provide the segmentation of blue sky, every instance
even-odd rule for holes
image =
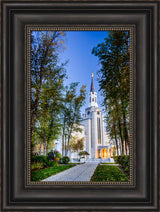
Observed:
[[[82,85],[86,85],[87,94],[85,106],[81,109],[82,114],[83,114],[86,107],[88,107],[88,95],[90,90],[91,78],[91,74],[93,71],[94,75],[94,81],[95,89],[98,94],[98,102],[99,106],[102,101],[102,97],[100,96],[100,92],[98,92],[99,88],[96,74],[98,69],[100,69],[100,65],[98,63],[98,58],[92,54],[92,49],[98,45],[98,44],[103,42],[104,38],[108,37],[108,32],[110,31],[67,31],[66,34],[66,42],[65,44],[66,48],[62,54],[61,52],[60,58],[60,62],[64,62],[68,60],[69,60],[68,65],[67,63],[66,67],[68,78],[66,81],[66,84],[70,84],[72,82],[80,82],[80,86]]]

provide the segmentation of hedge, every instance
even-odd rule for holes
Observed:
[[[56,165],[58,163],[50,161],[49,161],[47,156],[42,155],[38,155],[36,156],[32,156],[31,161],[33,163],[39,163],[43,164],[43,168],[52,166],[52,167]]]
[[[63,164],[67,164],[70,160],[71,159],[67,156],[63,156],[65,157],[62,157],[62,162]]]
[[[113,158],[115,161],[115,163],[119,164],[124,168],[127,170],[129,170],[129,168],[130,156],[128,155],[121,155],[117,156],[114,156]]]

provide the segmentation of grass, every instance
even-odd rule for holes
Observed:
[[[115,182],[122,181],[120,182],[124,181],[122,182],[126,181],[129,181],[129,178],[124,174],[122,170],[115,166],[98,165],[96,169],[92,177],[91,176],[91,181],[94,182],[109,182],[113,181]]]
[[[100,164],[116,164],[114,163],[107,163],[103,162]]]
[[[74,166],[73,164],[66,164],[68,165],[63,165],[55,167],[50,167],[43,169],[41,169],[36,171],[32,171],[31,174],[31,180],[34,181],[39,181],[49,177],[65,170],[70,168]]]
[[[32,163],[31,166],[31,170],[36,169],[36,168],[39,169],[43,168],[43,163],[38,162],[36,163]]]

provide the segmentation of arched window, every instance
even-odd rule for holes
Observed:
[[[91,101],[91,96],[90,98],[90,103]]]
[[[92,102],[94,102],[94,98],[92,98]]]

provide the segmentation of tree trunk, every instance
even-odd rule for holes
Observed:
[[[122,154],[120,141],[118,141],[118,143],[120,155]]]
[[[125,136],[125,146],[126,156],[127,154],[127,147],[129,143],[129,139],[127,127],[126,122],[126,116],[124,106],[123,100],[121,100],[122,102],[122,106],[123,116],[124,130],[125,134],[124,132]]]
[[[46,150],[46,154],[48,154],[49,146],[49,141],[47,140]]]
[[[66,151],[66,156],[68,156],[69,146],[70,136],[68,136],[67,144]]]
[[[116,145],[117,155],[119,155],[118,148],[118,143],[116,134],[115,132],[115,137]]]
[[[40,96],[40,90],[42,83],[42,79],[43,75],[41,71],[39,83],[39,87],[36,91],[36,98],[34,103],[33,112],[31,116],[31,139],[32,141],[33,134],[35,127],[35,125],[37,114],[38,105]]]
[[[122,135],[122,132],[120,120],[119,121],[119,131],[121,140],[122,154],[124,154],[124,143]]]
[[[116,101],[116,111],[118,118],[118,124],[120,137],[121,141],[121,145],[122,149],[121,153],[124,154],[124,144],[122,134],[122,130],[120,117],[118,115],[118,111],[119,113],[118,108],[118,104]]]
[[[65,131],[66,119],[66,115],[64,115],[63,125],[62,138],[62,158],[64,156],[65,142]]]
[[[43,154],[46,155],[46,132],[44,132],[44,139],[43,150]]]
[[[65,137],[65,156],[67,156],[66,153],[67,146],[66,141],[66,134]]]
[[[42,142],[40,142],[39,155],[41,155],[41,152]]]
[[[62,134],[62,158],[64,155],[64,131]]]
[[[68,139],[67,148],[66,152],[67,150],[66,154],[68,157],[68,152],[70,149],[70,140],[71,138],[72,126],[69,132]]]
[[[118,144],[116,131],[115,122],[114,124],[114,129],[115,135],[116,147],[117,155],[119,155],[118,148]]]

